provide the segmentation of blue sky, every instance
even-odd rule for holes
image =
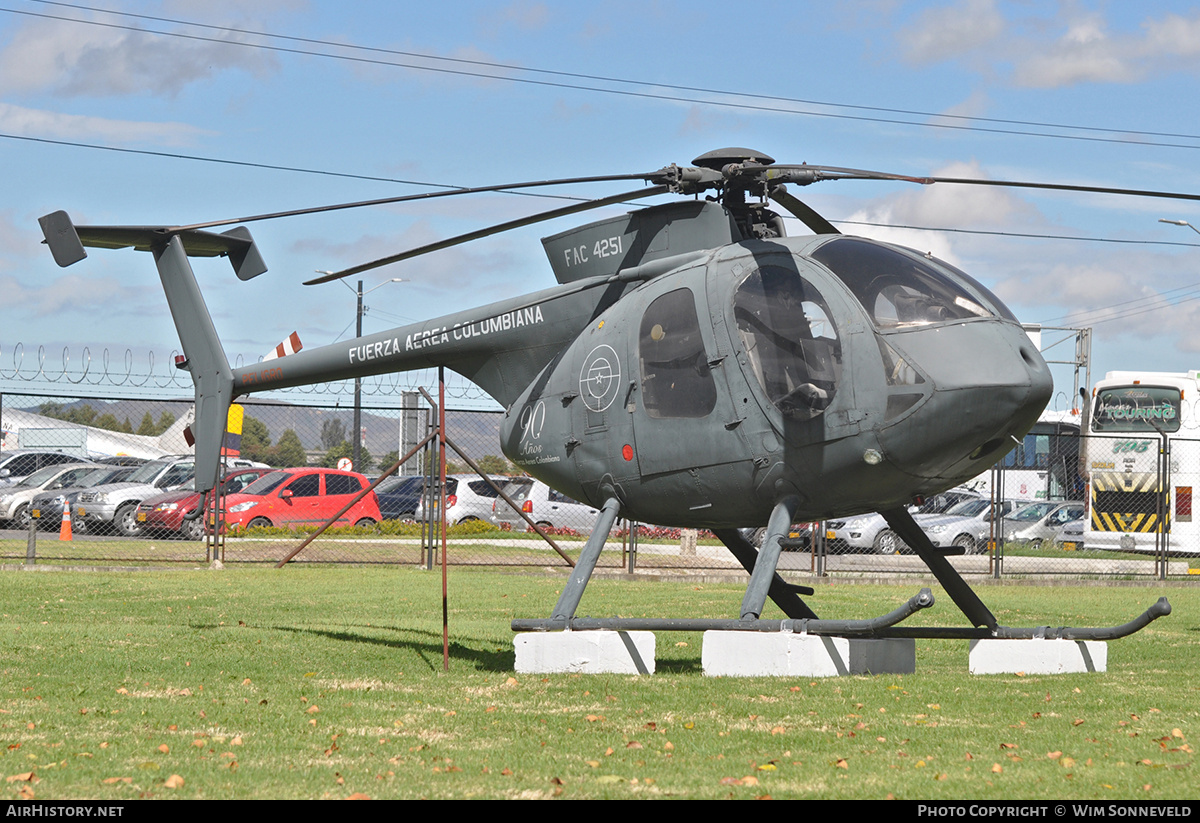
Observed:
[[[72,269],[57,269],[40,240],[36,217],[63,208],[80,224],[177,224],[428,190],[402,181],[471,186],[544,178],[649,171],[723,146],[751,146],[780,160],[891,171],[1200,192],[1200,12],[1192,3],[876,2],[730,4],[726,2],[416,3],[192,0],[71,4],[0,0],[0,371],[11,371],[13,349],[83,352],[167,356],[179,345],[148,254],[97,251]],[[1026,322],[1093,326],[1093,378],[1113,369],[1184,370],[1200,366],[1200,234],[1157,218],[1200,221],[1200,203],[996,189],[839,181],[793,191],[846,231],[902,243],[947,259],[989,285]],[[352,332],[354,294],[342,284],[302,287],[314,270],[338,268],[556,205],[556,201],[497,194],[259,223],[251,226],[271,272],[247,284],[236,280],[223,261],[196,264],[202,287],[230,356],[255,360],[294,329],[310,347]],[[543,224],[366,274],[366,289],[399,277],[368,297],[367,333],[553,284],[539,239],[584,221],[577,217]],[[630,184],[571,186],[564,194],[602,197]],[[1015,235],[1079,236],[1092,242]]]

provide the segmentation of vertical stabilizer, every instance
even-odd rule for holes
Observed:
[[[191,427],[195,442],[196,468],[196,490],[203,492],[213,489],[217,485],[220,454],[228,411],[233,395],[232,373],[196,281],[181,239],[176,235],[163,246],[154,249],[155,261],[186,359],[182,367],[190,371],[195,387],[195,419]]]

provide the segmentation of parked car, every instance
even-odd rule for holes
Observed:
[[[140,533],[141,526],[136,517],[136,509],[143,499],[170,490],[178,489],[193,481],[195,472],[195,459],[189,455],[150,461],[135,469],[125,481],[98,486],[80,492],[73,517],[84,523],[89,531],[116,530],[126,537],[134,537]]]
[[[559,529],[568,528],[583,534],[590,534],[600,510],[578,501],[550,487],[542,481],[527,477],[511,479],[503,488],[504,493],[516,503],[527,516],[540,526]],[[521,531],[527,528],[525,520],[498,495],[493,499],[491,521],[499,525],[504,524]]]
[[[425,476],[393,476],[382,482],[375,490],[382,518],[386,520],[391,519],[414,519],[425,488]]]
[[[812,547],[812,539],[814,523],[807,522],[792,524],[782,549],[784,551],[809,551]],[[766,536],[766,527],[750,527],[739,530],[744,538],[756,549],[761,549]]]
[[[830,551],[846,550],[872,551],[883,554],[894,554],[904,545],[891,530],[882,515],[877,513],[870,513],[847,518],[827,521],[826,541]],[[914,515],[944,513],[954,506],[966,500],[977,500],[982,499],[977,493],[958,489],[952,489],[926,498],[921,504],[909,507],[909,511]]]
[[[497,490],[477,474],[460,474],[446,477],[446,492],[447,522],[454,524],[476,520],[490,521],[492,513],[492,504],[497,495]],[[498,487],[504,486],[511,478],[504,476],[489,476]],[[416,519],[424,519],[424,499],[418,505],[415,514]]]
[[[0,487],[18,484],[25,478],[44,467],[72,463],[88,462],[86,458],[74,454],[32,449],[17,449],[0,452]]]
[[[39,529],[56,531],[60,529],[65,504],[69,505],[74,512],[78,497],[84,490],[107,484],[120,482],[127,479],[135,470],[136,466],[101,465],[93,468],[90,472],[78,480],[76,485],[43,492],[35,496],[32,502],[32,517],[37,520]],[[73,523],[74,531],[86,531],[86,526],[81,519]]]
[[[27,529],[30,523],[33,500],[39,493],[73,485],[81,478],[94,470],[96,466],[90,463],[68,463],[56,465],[46,466],[23,479],[20,483],[0,489],[0,521],[7,521],[10,527],[20,529]]]
[[[1082,502],[1040,502],[1023,508],[1006,518],[1005,536],[1007,540],[1027,542],[1032,548],[1038,548],[1045,542],[1053,541],[1057,533],[1068,523],[1072,521],[1082,520],[1086,508]]]
[[[941,515],[917,515],[913,518],[929,538],[934,547],[956,547],[964,549],[966,554],[981,554],[987,551],[988,536],[992,533],[992,500],[981,498],[976,500],[966,500],[954,506]],[[999,505],[999,517],[1005,518],[1015,510],[1035,502],[1026,500],[1004,500]]]
[[[203,539],[204,531],[203,517],[184,518],[201,504],[201,495],[193,490],[194,482],[189,487],[150,497],[142,501],[137,508],[136,519],[142,530],[142,534],[167,535],[176,534],[187,540]],[[273,469],[267,468],[243,469],[230,472],[222,482],[223,493],[227,495],[240,493],[257,479]]]
[[[1067,551],[1085,550],[1084,533],[1086,525],[1085,518],[1065,523],[1053,539],[1053,545],[1057,548]]]
[[[369,484],[363,475],[351,472],[321,468],[292,468],[272,471],[260,477],[238,494],[229,495],[225,500],[225,522],[230,531],[254,527],[316,525],[326,523]],[[337,524],[370,525],[382,519],[374,492],[366,495],[337,520]]]

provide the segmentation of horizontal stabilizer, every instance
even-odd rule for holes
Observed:
[[[228,256],[237,276],[243,280],[248,280],[268,270],[247,228],[239,227],[220,233],[197,230],[176,230],[169,227],[137,226],[74,226],[66,212],[61,210],[39,218],[45,239],[57,264],[61,267],[66,267],[86,257],[85,247],[112,249],[131,248],[141,251],[152,251],[163,248],[172,237],[179,237],[188,256],[193,257]]]

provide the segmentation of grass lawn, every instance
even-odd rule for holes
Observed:
[[[979,590],[1002,623],[1013,625],[1108,625],[1125,622],[1166,593],[1175,611],[1138,635],[1110,643],[1107,673],[1057,676],[969,676],[965,641],[917,641],[917,674],[830,679],[708,678],[701,673],[701,635],[658,633],[658,672],[651,676],[513,675],[511,618],[548,616],[563,578],[450,570],[450,671],[442,669],[441,586],[439,574],[395,567],[298,567],[122,573],[0,571],[0,762],[9,799],[264,798],[543,798],[823,798],[1160,800],[1197,797],[1193,747],[1200,741],[1200,590],[1193,587],[995,586]],[[743,588],[672,580],[627,582],[601,579],[589,585],[580,615],[735,617]],[[811,602],[823,618],[869,617],[891,610],[919,587],[836,584],[820,587]],[[948,598],[935,588],[939,604],[912,619],[916,625],[964,625]]]

